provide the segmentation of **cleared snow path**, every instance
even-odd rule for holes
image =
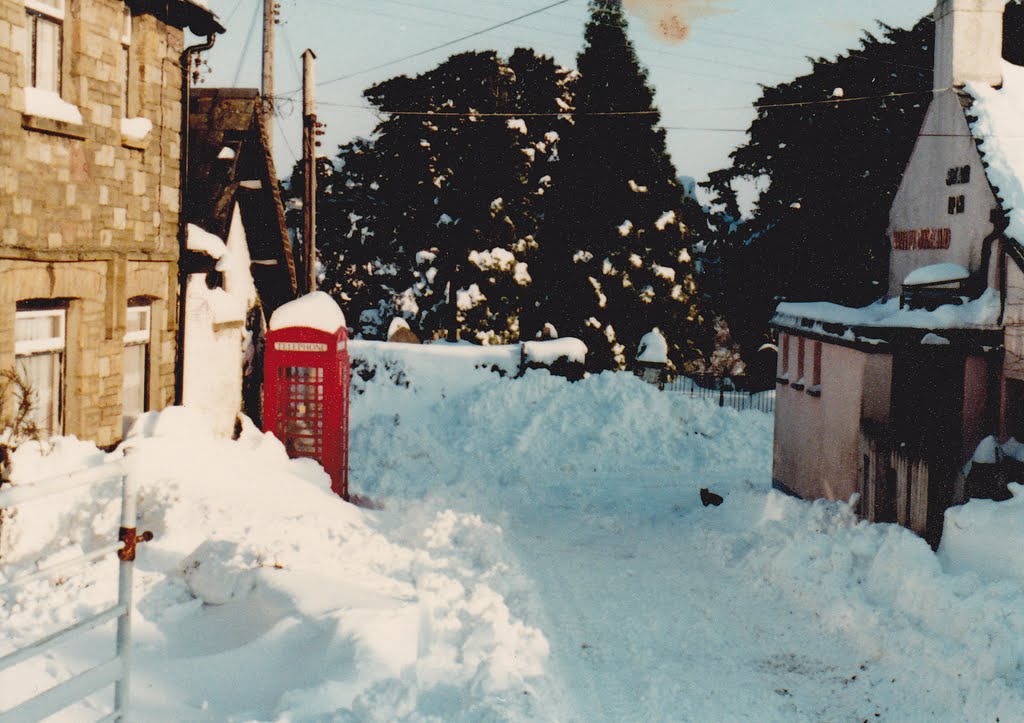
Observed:
[[[770,586],[751,586],[748,576],[724,563],[730,554],[704,527],[705,520],[722,512],[701,506],[695,489],[681,486],[668,490],[663,481],[630,480],[613,508],[595,508],[591,502],[544,511],[521,510],[509,516],[505,535],[519,555],[525,572],[535,580],[550,623],[545,626],[555,667],[566,682],[579,721],[821,720],[836,710],[834,704],[865,662],[849,642],[826,634],[811,615],[793,612]],[[872,718],[879,711],[860,691],[857,703],[846,706],[843,718]]]

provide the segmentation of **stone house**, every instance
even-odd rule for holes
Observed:
[[[76,434],[107,445],[119,439],[134,416],[147,409],[159,409],[175,400],[175,389],[183,89],[188,51],[184,46],[184,28],[211,41],[222,29],[205,5],[185,0],[0,0],[0,370],[16,367],[27,376],[37,395],[37,420],[48,433]]]
[[[972,497],[1006,494],[963,473],[985,437],[1024,437],[1024,158],[1021,129],[1024,117],[1024,71],[1001,60],[1004,0],[940,0],[935,8],[936,38],[933,97],[889,214],[890,265],[885,299],[859,310],[828,303],[782,303],[772,319],[779,335],[773,481],[776,487],[804,498],[859,499],[858,512],[869,520],[899,522],[938,544],[945,510]]]

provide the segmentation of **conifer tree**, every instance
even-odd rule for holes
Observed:
[[[343,147],[338,161],[340,198],[332,206],[331,240],[324,242],[328,278],[336,293],[362,309],[359,332],[372,336],[383,334],[392,315],[404,315],[421,336],[458,335],[486,342],[512,341],[519,338],[521,309],[531,301],[530,260],[537,247],[537,231],[544,217],[545,192],[552,182],[547,163],[557,157],[558,125],[568,121],[550,117],[533,118],[530,113],[556,113],[567,102],[569,73],[531,50],[517,50],[507,62],[493,52],[465,53],[451,57],[435,69],[414,78],[400,76],[369,89],[365,95],[384,115],[372,143],[363,141]]]
[[[654,326],[664,330],[670,345],[670,358],[677,366],[695,356],[696,332],[700,325],[683,214],[683,194],[667,151],[652,91],[626,32],[627,25],[619,0],[590,0],[591,16],[585,31],[586,44],[578,59],[579,79],[576,86],[572,125],[562,142],[560,172],[555,188],[556,203],[540,246],[548,259],[545,271],[559,278],[567,304],[555,301],[546,314],[561,334],[581,336],[589,347],[588,365],[594,368],[624,368],[631,362],[640,338]]]

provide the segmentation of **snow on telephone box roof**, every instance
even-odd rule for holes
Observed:
[[[279,307],[272,315],[269,326],[270,331],[297,327],[310,328],[333,334],[346,325],[345,315],[331,296],[321,291],[315,291]]]

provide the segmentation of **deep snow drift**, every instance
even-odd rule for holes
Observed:
[[[368,361],[353,401],[352,490],[384,506],[376,511],[350,506],[329,493],[329,480],[313,462],[288,460],[280,443],[249,426],[238,441],[215,440],[187,410],[174,409],[141,421],[130,458],[141,476],[140,527],[157,535],[140,549],[136,580],[134,704],[137,720],[787,720],[1023,720],[1024,584],[1016,577],[975,573],[971,560],[988,538],[964,530],[942,558],[950,574],[923,541],[901,528],[857,522],[845,504],[800,502],[770,491],[771,418],[757,412],[740,413],[647,386],[627,375],[604,374],[571,384],[537,370],[518,380],[474,368],[473,353],[436,355],[405,344],[360,349]],[[26,503],[4,522],[0,582],[65,548],[90,549],[110,541],[119,509],[114,484],[42,503]],[[0,656],[108,604],[116,590],[113,561],[1,597]],[[0,711],[111,654],[111,626],[90,633],[80,644],[0,674]],[[107,455],[84,443],[63,438],[47,457],[23,447],[14,458],[18,484],[67,469],[102,464]],[[1021,506],[1003,503],[998,516],[969,504],[958,519],[1024,528]],[[107,692],[61,715],[62,721],[101,718],[111,699]],[[722,507],[701,507],[698,489],[707,486],[726,497]]]

